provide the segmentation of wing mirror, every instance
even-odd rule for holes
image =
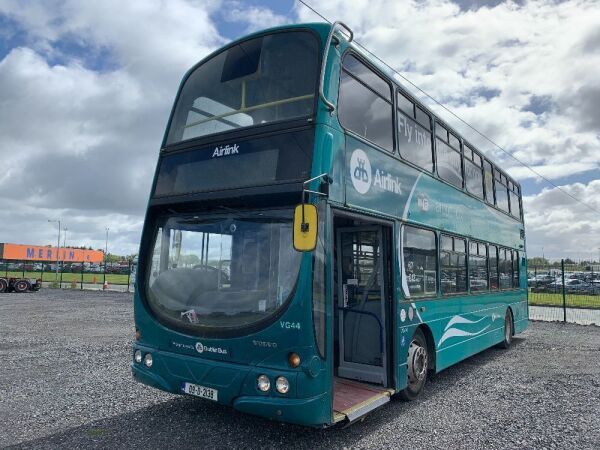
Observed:
[[[295,250],[301,252],[309,252],[315,249],[317,241],[317,237],[318,215],[316,206],[312,204],[300,204],[295,207],[294,215],[293,234],[293,245]]]

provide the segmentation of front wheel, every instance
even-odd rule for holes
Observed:
[[[417,328],[409,346],[407,365],[407,387],[399,393],[400,398],[406,401],[411,401],[417,398],[423,391],[426,383],[429,366],[429,357],[427,345],[425,337],[421,330]]]
[[[503,341],[499,344],[500,348],[507,349],[511,346],[513,338],[513,326],[512,315],[509,309],[506,312],[504,324],[504,337]]]
[[[6,279],[2,278],[0,278],[0,293],[3,293],[7,291],[8,289],[8,282]]]

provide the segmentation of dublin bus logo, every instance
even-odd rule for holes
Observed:
[[[352,153],[350,162],[351,180],[354,187],[360,194],[364,194],[368,192],[370,188],[372,171],[370,162],[368,157],[364,151],[360,149],[357,149]]]
[[[364,182],[368,182],[369,180],[368,174],[364,167],[366,161],[362,159],[358,158],[357,160],[358,166],[355,168],[354,173],[354,178],[359,179]]]

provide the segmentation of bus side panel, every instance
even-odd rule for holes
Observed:
[[[409,343],[416,327],[422,324],[431,330],[433,335],[436,355],[436,371],[440,371],[456,363],[499,343],[503,340],[504,318],[507,308],[511,308],[515,318],[515,333],[525,329],[527,325],[527,306],[524,291],[510,291],[486,293],[478,296],[473,295],[400,302],[396,316],[399,326],[397,343],[398,355],[407,355]],[[397,389],[402,390],[406,384],[406,360],[400,357],[396,369],[398,382]]]

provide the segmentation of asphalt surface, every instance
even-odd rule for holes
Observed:
[[[364,421],[343,429],[316,430],[271,422],[202,400],[163,393],[134,382],[129,371],[130,343],[134,332],[131,295],[118,293],[45,290],[29,294],[0,294],[0,447],[37,448],[376,448],[386,447],[418,449],[563,448],[600,448],[600,327],[533,322],[527,332],[518,336],[511,350],[490,349],[436,375],[428,384],[424,396],[416,402],[408,403],[394,400],[366,417]]]

